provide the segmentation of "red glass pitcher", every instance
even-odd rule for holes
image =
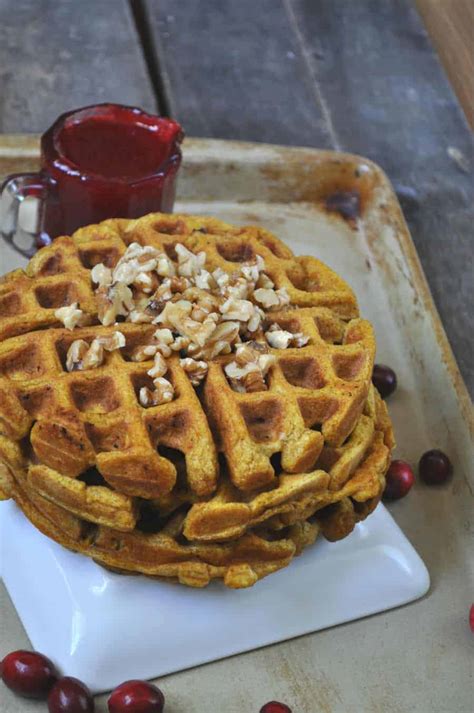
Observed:
[[[30,256],[40,247],[60,235],[69,235],[81,226],[96,223],[108,218],[135,218],[155,211],[172,212],[175,195],[176,177],[181,161],[180,145],[184,135],[179,124],[173,120],[148,114],[137,108],[113,104],[100,104],[62,114],[41,138],[41,167],[39,173],[28,173],[9,176],[1,187],[0,228],[3,237],[25,256]],[[19,241],[18,217],[21,201],[32,196],[38,199],[39,205],[36,229],[30,236],[30,245],[22,246]]]

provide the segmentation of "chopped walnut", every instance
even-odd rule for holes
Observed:
[[[201,322],[193,320],[191,317],[184,319],[182,323],[178,327],[179,332],[201,347],[203,347],[208,343],[216,329],[216,324],[219,316],[213,313],[205,317],[205,319]]]
[[[229,274],[221,268],[217,268],[212,272],[212,276],[217,285],[217,288],[221,291],[228,285],[229,281]]]
[[[161,254],[157,260],[157,264],[156,271],[159,276],[169,278],[175,276],[176,272],[175,265],[165,254]]]
[[[276,330],[266,332],[265,336],[270,346],[277,349],[287,349],[292,339],[292,333],[287,331],[283,330],[276,329]]]
[[[256,284],[259,279],[261,273],[265,268],[265,264],[264,260],[260,255],[256,255],[254,260],[244,263],[241,267],[241,272],[245,279],[249,282]]]
[[[111,351],[122,348],[126,342],[125,337],[122,333],[117,331],[111,335],[107,335],[96,337],[90,345],[84,340],[75,340],[69,347],[66,358],[66,371],[85,370],[96,368],[103,363],[104,354],[104,350]]]
[[[171,348],[173,344],[173,335],[170,329],[165,328],[156,330],[152,338],[152,342],[149,344],[139,346],[134,349],[131,355],[132,361],[144,361],[148,360],[158,352],[165,357],[169,357],[172,353]]]
[[[174,341],[170,345],[171,350],[176,352],[178,351],[185,350],[190,345],[190,341],[189,337],[182,336],[174,337]]]
[[[59,308],[55,310],[55,317],[63,323],[64,327],[72,331],[76,326],[85,324],[86,316],[79,307],[77,301],[69,305]]]
[[[194,276],[194,280],[196,287],[205,290],[210,290],[216,288],[216,283],[212,275],[206,269],[202,269]]]
[[[187,351],[190,356],[197,358],[201,358],[209,361],[220,354],[227,354],[231,352],[232,346],[239,337],[239,323],[230,321],[218,324],[205,344],[201,346],[195,343],[190,344]]]
[[[263,376],[266,376],[271,366],[277,362],[277,358],[271,354],[262,354],[258,359],[258,365],[262,372]]]
[[[309,337],[301,332],[297,332],[299,333],[293,333],[292,338],[292,343],[294,347],[300,348],[304,346],[308,343],[309,339]]]
[[[165,375],[168,369],[168,367],[165,359],[160,352],[156,352],[154,356],[154,364],[152,368],[148,370],[148,374],[154,378],[161,377]]]
[[[131,290],[125,283],[117,282],[108,287],[100,287],[96,292],[99,319],[104,326],[108,326],[116,322],[117,316],[127,316],[133,310],[134,306],[133,296]]]
[[[96,368],[102,364],[103,360],[103,347],[97,340],[93,340],[90,346],[85,340],[75,340],[70,346],[66,358],[66,367],[68,371],[85,370]]]
[[[104,357],[104,347],[98,339],[94,339],[91,344],[88,350],[84,356],[80,365],[78,368],[82,370],[94,369],[102,365]]]
[[[143,361],[147,361],[155,355],[157,351],[157,344],[151,344],[149,345],[143,345],[135,348],[131,355],[131,360],[139,362]]]
[[[200,307],[194,305],[191,314],[191,318],[195,321],[199,322],[203,322],[205,320],[209,313]]]
[[[253,287],[253,283],[249,283],[246,279],[235,274],[230,276],[229,283],[223,287],[220,291],[224,297],[236,299],[237,300],[249,298],[249,293]]]
[[[94,341],[98,341],[105,350],[111,352],[109,351],[117,350],[124,347],[126,344],[126,339],[123,333],[119,331],[114,331],[111,335],[107,335],[97,337]]]
[[[153,337],[156,343],[156,349],[165,357],[169,357],[171,354],[171,346],[173,342],[173,335],[170,329],[166,328],[155,330]]]
[[[185,277],[192,277],[200,272],[204,266],[206,261],[206,252],[201,252],[194,254],[182,244],[178,243],[175,247],[176,253],[178,257],[178,275]]]
[[[136,289],[135,300],[140,299],[140,293],[150,299],[150,295],[155,292],[158,288],[160,283],[158,275],[155,272],[149,273],[140,272],[137,277],[133,284]]]
[[[273,289],[259,288],[254,292],[255,299],[267,309],[278,306],[279,304],[278,297]]]
[[[198,287],[190,287],[184,291],[182,297],[191,302],[198,308],[206,313],[219,312],[219,307],[222,303],[222,298],[214,295],[207,291]]]
[[[248,300],[238,299],[231,297],[220,306],[220,310],[223,320],[236,320],[244,322],[248,322],[254,315],[254,304]]]
[[[273,289],[274,285],[273,281],[269,278],[267,274],[263,273],[262,272],[259,276],[257,283],[256,283],[258,288]]]
[[[171,288],[171,278],[165,278],[161,284],[157,289],[153,295],[152,299],[150,301],[150,305],[154,302],[153,309],[161,311],[164,307],[167,301],[171,300],[173,294]]]
[[[179,328],[184,319],[190,315],[193,306],[191,302],[187,300],[180,300],[176,302],[167,302],[163,310],[154,321],[162,324],[166,327],[179,330]]]
[[[194,386],[198,386],[205,377],[207,375],[208,367],[207,363],[204,361],[198,361],[192,358],[187,357],[187,358],[180,359],[180,363],[181,367],[185,370],[189,377],[191,382]]]
[[[265,337],[270,346],[277,349],[285,349],[290,346],[294,346],[299,348],[307,344],[309,337],[305,336],[302,332],[294,333],[281,329],[275,324],[273,324],[266,333]]]
[[[94,266],[91,271],[91,277],[92,281],[100,286],[98,287],[109,287],[112,283],[112,270],[104,265],[105,264],[101,263]]]
[[[281,288],[277,290],[262,287],[255,290],[254,295],[255,299],[266,309],[278,309],[289,304],[290,300],[287,292],[285,288]]]
[[[267,386],[262,372],[257,370],[248,372],[242,379],[243,391],[249,393],[267,390]]]
[[[139,400],[141,405],[145,407],[160,405],[172,401],[174,397],[174,389],[172,384],[166,379],[162,377],[155,378],[153,383],[156,389],[152,390],[147,387],[142,387],[139,392]]]
[[[271,366],[277,361],[274,355],[264,353],[246,344],[236,346],[236,360],[227,364],[224,370],[230,382],[233,389],[241,392],[263,390],[267,389],[265,378]]]
[[[160,256],[159,250],[151,246],[143,246],[137,243],[131,243],[115,267],[113,273],[113,282],[123,282],[128,285],[136,282],[143,283],[145,273],[151,272],[157,268],[157,261]]]
[[[82,368],[78,365],[80,365],[89,348],[89,344],[85,340],[79,339],[72,342],[68,350],[66,358],[66,368],[68,372],[69,372]]]
[[[240,367],[250,363],[258,363],[259,356],[263,353],[268,353],[268,348],[265,344],[253,343],[247,342],[236,347],[235,354],[235,361]]]
[[[247,330],[252,333],[256,332],[260,328],[265,317],[265,314],[261,308],[254,306],[252,315],[248,321],[247,326]]]
[[[137,309],[133,309],[128,315],[127,320],[133,323],[151,323],[153,320],[153,315],[148,313],[148,312]]]

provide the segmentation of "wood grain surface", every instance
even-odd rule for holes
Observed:
[[[470,0],[416,0],[416,4],[430,35],[434,45],[440,56],[441,60],[470,124],[474,129],[474,2]]]
[[[233,138],[339,149],[367,156],[382,166],[394,184],[412,232],[418,252],[446,330],[468,387],[474,391],[474,366],[472,358],[473,151],[472,134],[413,3],[408,0],[336,0],[240,0],[204,0],[200,1],[145,0],[149,23],[161,69],[168,105],[191,135]]]
[[[128,2],[124,0],[79,0],[64,0],[60,3],[55,0],[0,0],[0,133],[43,132],[58,115],[74,107],[108,101],[142,106],[152,111],[156,109],[156,101],[147,72]]]

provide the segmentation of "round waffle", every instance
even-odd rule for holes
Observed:
[[[321,262],[311,257],[297,257],[271,233],[256,227],[237,228],[211,218],[154,214],[134,221],[112,220],[82,229],[40,250],[25,269],[8,274],[0,283],[0,495],[14,498],[29,519],[46,535],[114,570],[171,578],[192,586],[204,586],[213,578],[222,578],[229,587],[244,587],[286,565],[321,533],[329,540],[340,539],[373,510],[381,496],[394,438],[385,406],[370,383],[376,342],[370,323],[359,318],[355,296],[343,280]]]

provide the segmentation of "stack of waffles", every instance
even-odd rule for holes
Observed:
[[[231,588],[247,587],[286,565],[320,534],[331,541],[346,537],[380,502],[394,438],[386,407],[370,384],[376,343],[370,323],[360,318],[354,294],[338,275],[313,257],[297,257],[272,234],[258,227],[234,227],[214,219],[195,216],[155,214],[136,220],[112,220],[80,230],[39,251],[26,268],[6,275],[0,282],[0,497],[13,498],[32,523],[47,536],[115,571],[176,579],[186,585],[201,587],[218,577]]]

